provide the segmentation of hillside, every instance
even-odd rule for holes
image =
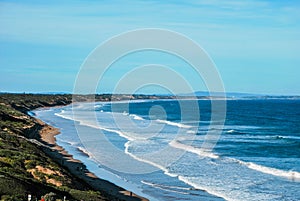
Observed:
[[[121,193],[113,194],[104,190],[96,191],[94,187],[83,180],[83,176],[74,175],[71,168],[63,167],[62,163],[69,163],[69,167],[77,167],[73,165],[78,165],[83,168],[83,173],[77,173],[82,175],[88,172],[83,164],[77,162],[70,165],[71,162],[62,158],[61,154],[51,149],[51,145],[41,141],[39,132],[43,129],[54,130],[56,129],[33,118],[26,113],[29,111],[41,107],[61,106],[72,103],[72,95],[44,95],[22,94],[0,94],[0,192],[1,200],[27,200],[28,194],[39,200],[42,196],[55,197],[51,200],[62,200],[65,195],[66,200],[141,200],[133,197],[128,198]],[[118,192],[125,189],[119,188],[108,182],[98,179],[98,182],[103,182],[107,186],[117,188]],[[105,100],[108,96],[98,96],[97,100]],[[87,100],[87,96],[81,96],[82,101]]]

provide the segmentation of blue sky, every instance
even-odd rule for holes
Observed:
[[[287,95],[292,94],[300,95],[300,1],[290,1],[222,0],[162,1],[92,1],[0,1],[0,91],[19,92],[72,92],[75,79],[81,65],[90,52],[101,43],[114,35],[131,30],[146,28],[158,28],[169,29],[183,34],[198,43],[210,56],[215,63],[224,83],[226,91]],[[113,70],[107,74],[106,84],[98,87],[98,92],[110,92],[113,88],[113,82],[108,80],[116,79],[126,72],[126,66],[151,63],[152,57],[155,62],[177,67],[183,64],[174,58],[148,53],[138,55],[125,59],[118,64],[122,70]],[[191,84],[195,90],[205,90],[204,85],[193,79],[191,72]],[[189,76],[188,70],[185,76]]]

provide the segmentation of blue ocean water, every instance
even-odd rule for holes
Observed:
[[[300,200],[300,99],[244,99],[242,100],[228,100],[226,116],[224,124],[218,125],[218,119],[211,127],[211,101],[207,100],[193,100],[152,100],[115,102],[79,103],[69,106],[39,110],[35,111],[36,117],[52,125],[61,129],[61,134],[57,136],[57,143],[63,147],[76,158],[84,162],[90,170],[100,177],[111,181],[148,198],[152,200],[285,200]],[[202,147],[207,135],[208,131],[221,134],[212,150],[206,150]]]

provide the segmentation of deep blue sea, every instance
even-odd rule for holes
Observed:
[[[212,121],[211,100],[205,100],[150,100],[113,102],[78,103],[64,107],[58,107],[38,110],[34,111],[36,117],[60,129],[62,134],[56,136],[57,142],[76,158],[84,162],[88,169],[100,177],[105,179],[152,200],[191,200],[195,201],[204,200],[238,200],[243,201],[258,200],[293,201],[300,200],[300,99],[282,99],[252,99],[226,100],[226,115],[224,120],[216,118]],[[209,149],[202,145],[206,143],[211,145]]]

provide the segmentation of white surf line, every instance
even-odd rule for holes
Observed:
[[[170,142],[169,145],[175,148],[184,150],[188,152],[194,153],[198,155],[203,157],[207,157],[215,159],[219,158],[219,156],[210,152],[206,152],[201,149],[193,147],[193,146],[183,144],[177,141],[174,140]]]
[[[173,122],[166,120],[162,120],[158,119],[154,121],[157,121],[155,122],[163,123],[168,125],[175,126],[181,128],[191,128],[191,126],[180,123]]]
[[[232,199],[221,193],[211,189],[207,187],[196,185],[198,184],[195,184],[187,179],[186,177],[182,176],[178,176],[178,179],[183,182],[195,188],[196,189],[204,191],[208,193],[209,194],[213,195],[217,197],[222,198],[228,201],[241,201],[239,200]]]
[[[174,190],[171,189],[173,188],[168,188],[167,186],[159,185],[161,184],[156,184],[144,181],[141,181],[141,183],[145,184],[152,187],[160,189],[166,191],[176,193],[187,195],[191,194],[187,192],[178,191]],[[173,189],[175,189],[174,187]]]
[[[300,182],[300,173],[296,171],[287,171],[274,168],[264,166],[256,164],[252,162],[246,162],[239,160],[235,159],[237,162],[248,167],[249,168],[263,173],[279,177],[282,177],[290,179],[297,182]]]

